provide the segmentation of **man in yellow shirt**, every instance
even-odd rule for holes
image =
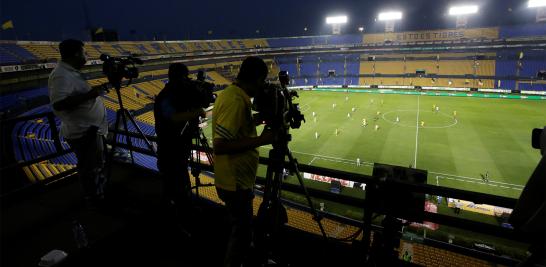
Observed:
[[[261,136],[257,136],[255,123],[252,115],[250,98],[263,88],[268,71],[267,66],[262,59],[255,57],[248,57],[243,61],[235,83],[227,87],[216,99],[212,117],[212,124],[214,156],[215,185],[220,199],[224,201],[230,218],[231,226],[231,233],[224,261],[224,266],[240,266],[244,262],[251,244],[251,224],[253,216],[253,207],[252,202],[254,195],[253,191],[258,165],[259,155],[256,147],[272,143],[275,136],[269,131],[264,131]]]

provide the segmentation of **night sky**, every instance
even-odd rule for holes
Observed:
[[[150,40],[154,38],[172,40],[234,38],[271,37],[328,34],[330,29],[324,22],[325,16],[343,13],[349,15],[349,22],[343,29],[345,33],[356,33],[359,26],[364,26],[367,32],[376,32],[384,29],[383,24],[375,21],[378,12],[396,7],[404,12],[404,18],[397,30],[413,30],[447,28],[454,28],[454,19],[446,15],[448,6],[457,2],[445,0],[362,0],[358,1],[340,0],[312,0],[306,1],[286,0],[264,1],[235,0],[223,1],[202,0],[194,1],[160,0],[146,1],[108,0],[0,0],[0,21],[13,20],[15,30],[0,31],[1,39],[15,39],[15,34],[19,40],[58,40],[66,38],[88,39],[85,28],[92,27],[102,27],[118,31],[120,40]],[[520,24],[534,22],[535,12],[526,8],[526,0],[476,0],[467,2],[480,4],[480,15],[472,17],[469,21],[471,27]],[[306,33],[304,27],[309,29]]]

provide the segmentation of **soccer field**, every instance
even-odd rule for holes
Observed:
[[[300,129],[291,130],[293,140],[289,145],[294,155],[300,163],[371,175],[374,162],[405,166],[411,166],[429,171],[428,183],[510,197],[517,198],[539,159],[539,151],[531,148],[531,129],[542,127],[546,124],[546,100],[523,100],[389,94],[302,91],[298,101],[307,121]],[[270,147],[261,147],[261,156],[266,156]],[[483,182],[481,176],[489,172],[489,182]],[[368,126],[362,127],[362,119],[367,119]],[[438,112],[433,111],[434,104],[440,108]],[[356,161],[359,157],[362,165],[357,167]],[[311,113],[316,112],[316,123]],[[318,139],[314,137],[316,131],[319,135]]]

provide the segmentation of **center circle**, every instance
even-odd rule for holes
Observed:
[[[414,128],[418,126],[421,128],[437,128],[435,129],[454,127],[459,121],[454,117],[450,115],[440,111],[437,112],[420,110],[419,113],[420,113],[419,122],[416,121],[417,117],[417,109],[402,109],[400,110],[394,110],[383,113],[381,118],[389,123],[403,127],[407,127]],[[439,117],[443,118],[443,122],[437,122]],[[402,118],[399,122],[396,122],[396,117]],[[425,125],[421,127],[421,121],[425,121]],[[412,115],[408,115],[409,112]]]

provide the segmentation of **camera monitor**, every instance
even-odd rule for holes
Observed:
[[[544,147],[541,147],[541,142],[546,142],[546,138],[545,133],[543,133],[546,128],[545,126],[544,129],[536,128],[532,130],[532,147],[536,149],[544,149]],[[546,145],[546,144],[542,144],[542,145]],[[545,140],[540,140],[543,139]]]
[[[420,223],[423,219],[424,212],[425,194],[423,193],[412,192],[407,189],[402,189],[388,182],[398,181],[415,184],[425,184],[427,180],[427,171],[423,170],[377,163],[375,163],[373,170],[373,178],[379,182],[377,193],[374,197],[374,210],[379,213],[386,214]]]
[[[341,187],[341,182],[337,180],[332,180],[330,184],[330,191],[331,193],[340,194],[342,186]]]

